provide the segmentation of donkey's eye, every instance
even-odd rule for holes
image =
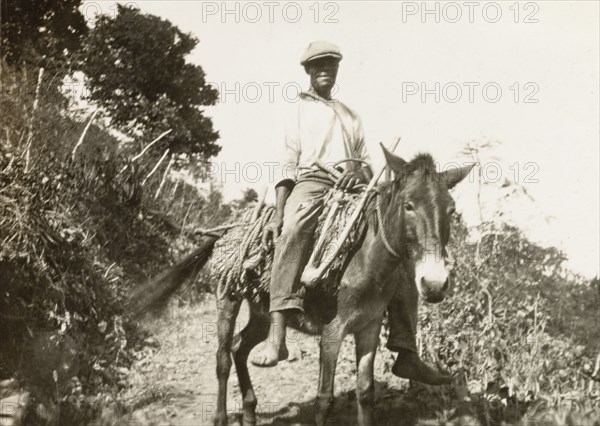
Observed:
[[[456,213],[456,208],[454,207],[452,207],[448,209],[448,215],[454,215],[452,214]]]
[[[414,206],[413,204],[409,202],[405,202],[404,205],[405,210],[411,212],[409,211],[414,211]]]

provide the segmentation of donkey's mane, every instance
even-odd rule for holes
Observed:
[[[436,173],[436,166],[433,157],[428,153],[417,153],[411,161],[406,163],[402,168],[402,173],[390,181],[379,185],[380,193],[383,195],[389,195],[400,192],[406,184],[406,177],[413,174],[426,175]]]
[[[434,160],[432,156],[428,153],[419,153],[406,165],[408,173],[421,172],[429,173],[431,172],[435,172],[436,169]]]

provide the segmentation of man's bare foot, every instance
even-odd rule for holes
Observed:
[[[452,377],[448,375],[438,372],[420,360],[417,353],[409,350],[402,350],[398,352],[398,356],[392,368],[392,373],[399,377],[408,379],[431,385],[443,385],[452,383]]]
[[[289,355],[288,350],[284,343],[279,349],[272,343],[268,341],[263,341],[255,351],[251,359],[251,363],[259,367],[273,367],[277,365],[279,361],[282,361],[287,359]]]

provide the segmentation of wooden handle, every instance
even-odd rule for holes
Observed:
[[[330,255],[318,266],[314,264],[314,256],[311,256],[311,259],[305,268],[301,277],[302,284],[309,288],[316,286],[333,261],[338,255],[344,242],[348,236],[352,228],[363,209],[370,194],[387,167],[385,163],[380,169],[377,174],[374,175],[358,203],[338,240],[334,246],[336,250]],[[395,141],[390,151],[393,153],[400,142],[399,136]]]
[[[324,163],[319,160],[316,160],[314,164],[320,169],[328,173],[334,177],[334,179],[339,179],[339,178],[342,174],[341,172],[331,165]]]

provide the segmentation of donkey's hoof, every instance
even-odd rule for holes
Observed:
[[[256,426],[257,424],[256,416],[252,417],[254,418],[249,418],[245,416],[242,417],[241,425],[246,426]]]
[[[228,426],[228,421],[227,416],[214,415],[216,416],[213,417],[213,425],[216,426]]]
[[[242,423],[241,415],[240,415],[233,417],[230,422],[228,416],[221,417],[217,416],[213,417],[213,422],[214,426],[239,426],[246,425],[246,423]]]

